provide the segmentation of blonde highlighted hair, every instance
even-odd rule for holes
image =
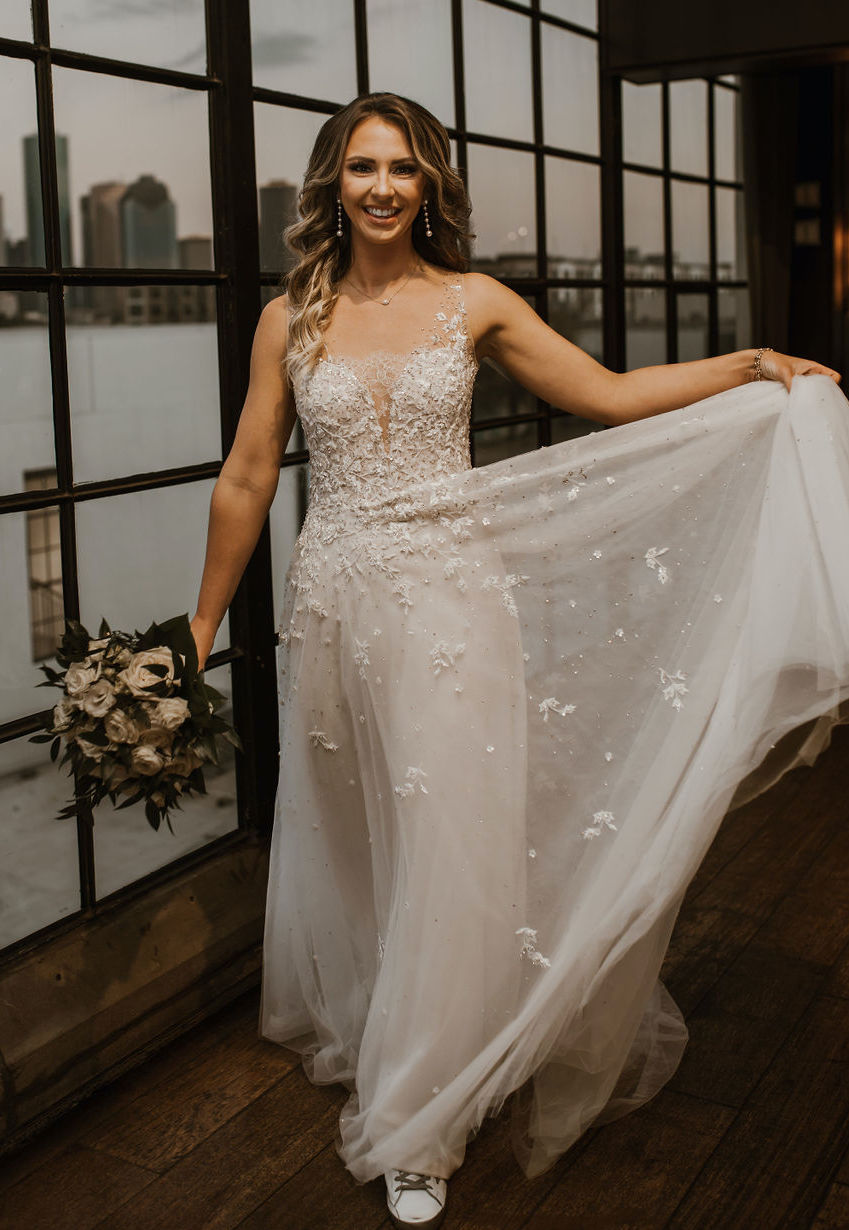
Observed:
[[[284,230],[284,240],[299,258],[282,282],[289,296],[289,324],[286,367],[290,379],[307,373],[317,361],[322,347],[322,335],[339,294],[339,287],[352,262],[350,223],[343,214],[343,237],[337,237],[337,197],[344,157],[352,131],[361,120],[373,115],[397,126],[405,136],[425,178],[425,197],[428,201],[432,238],[427,238],[421,212],[412,224],[413,247],[426,262],[454,271],[467,270],[472,236],[468,226],[471,209],[461,176],[450,166],[450,141],[443,124],[420,104],[393,93],[374,93],[359,97],[327,119],[317,135],[298,200],[299,218]]]

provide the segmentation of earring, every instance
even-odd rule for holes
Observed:
[[[423,207],[425,227],[425,233],[427,238],[432,238],[432,231],[430,225],[427,204],[427,200],[423,200]]]
[[[336,234],[338,238],[343,238],[342,209],[341,198],[337,196],[337,227]]]

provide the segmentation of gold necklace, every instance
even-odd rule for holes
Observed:
[[[406,285],[420,266],[415,266],[401,285],[389,298],[381,298],[372,296],[361,287],[352,281],[347,274],[345,278],[351,285],[367,298],[384,306],[388,306]]]

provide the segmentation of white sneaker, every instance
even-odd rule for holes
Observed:
[[[402,1170],[394,1169],[385,1174],[387,1190],[387,1206],[394,1225],[401,1230],[433,1230],[440,1225],[444,1217],[447,1194],[447,1181],[437,1177]]]

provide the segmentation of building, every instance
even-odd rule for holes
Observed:
[[[141,176],[123,192],[120,205],[123,267],[132,268],[173,269],[179,266],[176,224],[176,207],[165,184],[152,175],[146,174]]]
[[[23,137],[25,203],[29,246],[29,263],[36,265],[45,265],[45,256],[41,180],[38,140],[36,133]],[[69,184],[69,163],[68,138],[58,132],[55,137],[56,149],[56,173],[58,190],[59,216],[62,262],[66,266],[73,265],[73,257]]]
[[[83,264],[87,267],[117,268],[123,265],[123,245],[121,211],[121,203],[127,186],[119,181],[106,181],[91,186],[87,194],[80,198],[83,253]],[[121,319],[123,315],[124,287],[94,286],[85,289],[86,306],[98,317],[114,320]]]
[[[175,319],[181,321],[210,321],[215,319],[215,286],[191,285],[187,286],[173,287]],[[214,268],[214,258],[212,241],[209,236],[194,235],[181,238],[178,242],[180,265],[182,269],[207,270]]]
[[[283,230],[297,217],[297,187],[286,179],[274,179],[259,187],[260,266],[263,270],[282,271],[291,267],[294,259],[282,241]]]

